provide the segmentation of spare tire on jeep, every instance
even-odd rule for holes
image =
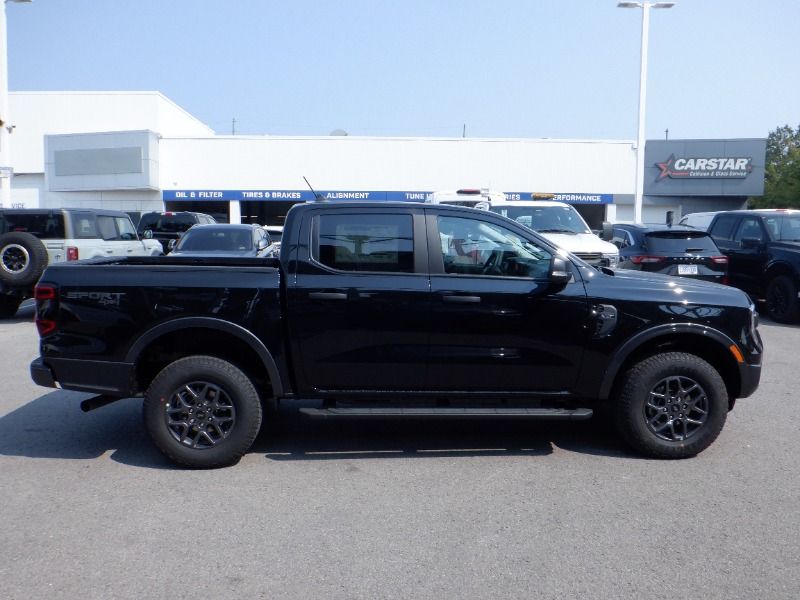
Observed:
[[[47,251],[42,241],[30,233],[22,232],[10,232],[0,236],[0,280],[11,287],[24,287],[34,285],[39,279],[48,263],[48,256]]]

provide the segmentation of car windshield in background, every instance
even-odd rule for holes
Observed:
[[[162,215],[155,219],[148,218],[148,215],[143,216],[138,227],[140,231],[147,229],[151,229],[156,232],[177,233],[181,233],[186,231],[194,225],[198,221],[190,215],[179,215]]]
[[[229,251],[233,252],[248,251],[253,248],[251,231],[244,229],[233,229],[229,230],[216,228],[206,228],[202,226],[186,233],[176,247],[176,251],[183,252],[210,252]]]
[[[586,224],[572,207],[552,206],[492,206],[491,211],[507,217],[537,232],[562,233],[591,233]]]
[[[800,215],[794,216],[769,216],[764,219],[764,223],[769,231],[772,239],[784,241],[800,241]]]
[[[41,239],[62,239],[66,238],[63,217],[59,214],[24,214],[9,212],[0,215],[0,233],[17,232],[23,232],[30,233]]]
[[[718,249],[712,238],[704,232],[699,232],[683,231],[679,232],[673,231],[660,231],[647,234],[645,242],[646,247],[649,251],[671,253],[704,252],[708,251],[718,253]]]

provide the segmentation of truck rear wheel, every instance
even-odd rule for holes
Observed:
[[[797,322],[800,318],[800,304],[797,297],[798,291],[796,284],[790,276],[783,275],[772,278],[767,287],[766,294],[766,306],[768,315],[775,321],[783,323],[792,323]]]
[[[625,374],[614,407],[616,425],[621,435],[632,448],[649,457],[675,459],[691,457],[708,447],[717,437],[723,428],[728,412],[728,394],[723,380],[714,367],[700,357],[686,353],[670,352],[649,357],[631,367]]]
[[[14,287],[25,287],[35,285],[48,263],[48,256],[46,248],[40,239],[29,233],[23,232],[11,232],[0,236],[0,280]]]
[[[146,392],[143,407],[143,416],[146,429],[155,445],[171,460],[181,466],[192,468],[216,468],[235,464],[251,446],[261,427],[262,411],[258,394],[250,379],[239,368],[224,360],[209,356],[190,356],[171,363],[157,375]]]

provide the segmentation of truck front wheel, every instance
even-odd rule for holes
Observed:
[[[624,375],[615,404],[615,421],[620,434],[632,448],[649,457],[675,459],[694,456],[706,448],[717,438],[725,423],[729,403],[726,387],[721,377],[714,367],[699,357],[688,353],[670,352],[652,356],[634,365]]]
[[[784,275],[779,275],[771,280],[767,286],[766,295],[766,306],[768,315],[775,321],[783,323],[792,323],[797,322],[800,315],[800,304],[797,296],[798,292],[797,287],[791,277]]]
[[[192,468],[216,468],[235,464],[251,446],[259,431],[263,412],[258,394],[250,379],[239,368],[224,360],[209,356],[190,356],[171,363],[155,377],[145,395],[143,413],[145,427],[155,445],[171,460],[181,466]]]

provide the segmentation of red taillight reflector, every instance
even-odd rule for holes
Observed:
[[[457,189],[457,194],[461,194],[476,195],[481,193],[481,189],[459,189],[458,191]]]
[[[55,331],[56,327],[56,322],[52,320],[36,320],[36,325],[39,335],[43,337]]]
[[[712,258],[711,256],[711,261],[716,264],[728,264],[729,260],[727,256],[713,256]]]
[[[642,255],[638,256],[634,256],[630,257],[631,262],[637,265],[642,264],[650,264],[659,263],[665,261],[665,257],[661,256],[653,256]]]
[[[66,247],[67,257],[67,261],[74,261],[79,260],[79,251],[77,247]]]
[[[52,286],[48,285],[40,285],[35,286],[34,298],[37,300],[50,300],[55,299],[56,295],[56,288]]]

